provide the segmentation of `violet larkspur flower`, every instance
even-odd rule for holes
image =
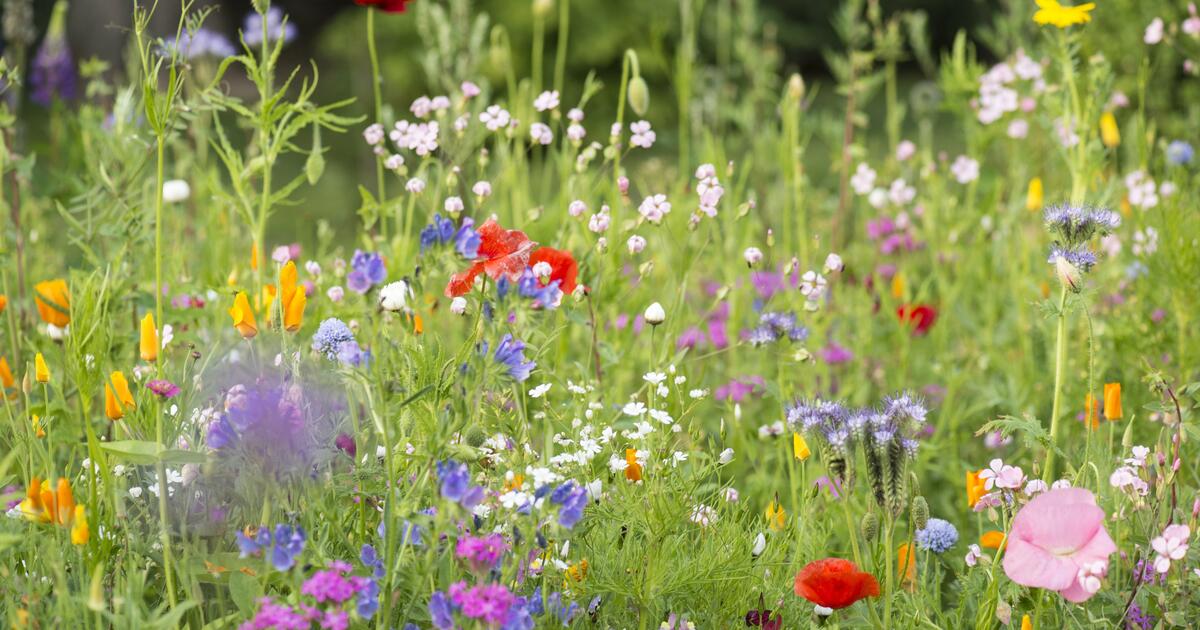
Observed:
[[[31,64],[29,78],[31,89],[31,100],[44,107],[49,107],[55,98],[65,101],[75,100],[77,89],[77,71],[73,57],[65,35],[65,14],[68,3],[60,2],[55,5],[50,24]]]
[[[387,274],[386,267],[382,258],[378,253],[373,253],[356,250],[351,261],[352,272],[347,276],[347,287],[363,295],[374,286],[386,280]]]
[[[518,381],[525,381],[536,366],[536,362],[526,360],[524,354],[525,345],[522,341],[514,339],[511,334],[505,334],[501,341],[497,346],[493,356],[495,362],[505,367],[509,376]]]
[[[439,591],[435,591],[431,596],[428,608],[433,626],[438,630],[452,630],[455,626],[453,615],[453,610],[450,603],[445,594]]]
[[[436,245],[444,244],[450,242],[456,235],[456,227],[453,220],[449,218],[442,217],[439,213],[434,213],[430,224],[423,228],[419,236],[421,253],[424,253],[427,249]]]
[[[588,503],[589,496],[586,488],[577,485],[572,481],[567,481],[554,490],[551,496],[551,502],[561,506],[558,516],[558,521],[561,526],[567,529],[571,529],[582,518],[583,510]]]

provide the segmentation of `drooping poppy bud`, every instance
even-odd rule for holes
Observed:
[[[34,296],[39,316],[45,323],[61,328],[66,327],[70,322],[70,295],[66,280],[56,279],[37,283],[34,288]]]
[[[126,411],[137,408],[126,377],[119,371],[113,371],[110,376],[109,382],[105,384],[105,415],[110,420],[115,421],[124,417]]]
[[[49,382],[50,378],[50,372],[42,354],[40,352],[35,355],[35,380],[40,383],[45,384]]]
[[[1034,177],[1029,183],[1026,200],[1026,209],[1030,211],[1036,211],[1041,210],[1044,204],[1044,194],[1043,183],[1040,177]]]
[[[1115,117],[1111,111],[1107,111],[1101,117],[1099,123],[1101,138],[1103,143],[1106,147],[1113,148],[1119,146],[1121,138],[1118,126]]]
[[[1122,418],[1121,385],[1118,381],[1118,383],[1106,383],[1104,387],[1104,414],[1107,420],[1114,421]]]
[[[803,461],[807,459],[811,454],[810,448],[802,435],[798,432],[793,434],[793,454],[795,459]]]

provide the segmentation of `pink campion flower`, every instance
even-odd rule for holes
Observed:
[[[978,544],[971,544],[965,557],[964,560],[968,567],[975,567],[982,555],[982,550]]]
[[[997,458],[990,461],[989,468],[981,472],[979,476],[985,481],[985,487],[988,491],[995,489],[1020,489],[1025,479],[1023,471],[1018,467],[1006,465],[1001,459]]]
[[[1175,524],[1166,527],[1162,535],[1151,540],[1151,546],[1157,554],[1154,563],[1155,570],[1159,573],[1168,573],[1172,562],[1183,559],[1186,555],[1188,550],[1188,542],[1190,535],[1190,529],[1187,525]]]
[[[1077,488],[1061,488],[1040,494],[1023,507],[1014,518],[1003,561],[1004,572],[1015,582],[1024,586],[1042,588],[1056,591],[1069,601],[1078,603],[1088,600],[1099,588],[1098,580],[1107,572],[1108,556],[1117,551],[1117,547],[1103,526],[1105,515],[1090,491]]]

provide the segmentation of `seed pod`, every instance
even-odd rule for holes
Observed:
[[[465,437],[466,443],[471,446],[477,448],[483,445],[486,438],[484,431],[479,426],[473,426],[468,429]]]
[[[650,101],[650,95],[647,83],[640,75],[635,75],[629,80],[627,91],[628,103],[635,113],[639,116],[643,116],[648,109]]]
[[[929,517],[929,507],[926,500],[923,496],[919,495],[912,498],[911,512],[915,529],[924,529],[928,523]]]
[[[865,514],[861,522],[861,531],[865,540],[870,541],[874,540],[877,536],[879,531],[879,520],[878,515],[872,511]]]

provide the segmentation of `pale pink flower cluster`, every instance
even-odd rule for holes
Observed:
[[[393,130],[389,133],[389,137],[397,146],[414,151],[418,156],[427,156],[438,148],[440,127],[438,121],[432,121],[425,123],[411,123],[405,119],[395,123]]]
[[[980,172],[980,166],[978,161],[965,155],[959,155],[951,166],[951,171],[956,181],[960,184],[968,184],[978,179]]]
[[[450,99],[446,96],[436,96],[432,98],[426,96],[422,96],[414,100],[410,107],[410,111],[419,118],[426,118],[431,114],[437,113],[449,109],[451,105]]]
[[[491,131],[497,131],[506,128],[512,120],[509,112],[498,105],[491,105],[478,115],[480,122],[484,123],[487,129]]]
[[[1159,186],[1145,171],[1137,170],[1126,175],[1124,182],[1128,192],[1128,200],[1131,205],[1144,210],[1156,207],[1159,202]]]
[[[1033,95],[1039,94],[1045,90],[1045,84],[1040,63],[1027,56],[1023,51],[1018,50],[1013,60],[998,64],[980,77],[980,85],[978,97],[975,102],[978,120],[985,125],[996,122],[1007,114],[1019,111],[1030,113],[1036,106],[1036,100],[1031,96],[1022,97],[1018,89],[1018,82],[1025,82]]]
[[[648,149],[652,147],[656,139],[656,133],[652,130],[651,125],[648,121],[642,120],[630,124],[630,130],[632,134],[630,142],[632,146]]]
[[[663,219],[671,210],[671,205],[667,199],[665,194],[657,194],[647,197],[639,206],[638,211],[641,216],[651,223],[656,225],[660,224]]]
[[[1166,527],[1162,535],[1153,539],[1150,546],[1157,553],[1154,563],[1155,570],[1159,573],[1167,573],[1170,569],[1172,561],[1182,560],[1186,555],[1189,547],[1190,529],[1187,525],[1179,524],[1174,524]]]
[[[988,469],[983,470],[978,476],[985,481],[985,489],[990,491],[1003,489],[1016,490],[1021,488],[1025,481],[1025,476],[1021,468],[1005,464],[1000,458],[992,459]]]
[[[717,205],[723,197],[725,190],[721,185],[717,176],[715,166],[711,164],[704,164],[697,168],[695,175],[697,179],[696,191],[699,196],[699,212],[709,217],[716,217],[718,212]]]

